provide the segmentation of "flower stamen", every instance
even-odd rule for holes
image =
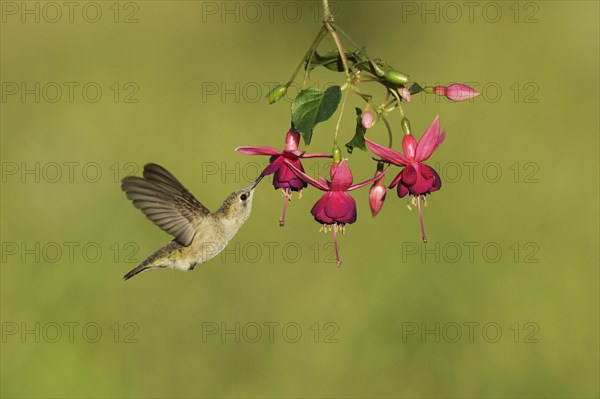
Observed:
[[[428,243],[424,228],[423,220],[422,215],[420,196],[418,197],[417,198],[417,202],[419,217],[420,225],[422,233],[422,238],[424,243]]]

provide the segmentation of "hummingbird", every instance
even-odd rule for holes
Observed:
[[[220,253],[250,216],[254,191],[263,176],[260,176],[251,184],[230,194],[216,211],[211,212],[203,205],[166,169],[154,163],[150,163],[144,166],[143,177],[131,176],[125,177],[122,181],[121,187],[134,206],[142,211],[146,217],[163,230],[174,237],[172,241],[146,258],[141,264],[124,275],[123,279],[126,280],[142,272],[159,268],[167,268],[183,270],[192,270],[198,264],[206,262]]]

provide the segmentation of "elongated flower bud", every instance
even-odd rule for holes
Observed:
[[[361,122],[364,128],[366,129],[370,129],[373,125],[373,115],[371,110],[370,109],[366,109],[363,113],[362,115]]]
[[[383,206],[386,196],[386,188],[383,182],[383,176],[375,181],[370,190],[369,197],[369,203],[373,218],[379,213]],[[374,176],[382,175],[382,171],[377,170]]]
[[[454,84],[447,86],[437,86],[433,88],[433,93],[439,96],[444,96],[450,100],[456,102],[466,101],[476,97],[480,95],[481,93],[466,85],[462,84]]]
[[[397,90],[399,94],[406,102],[410,103],[412,97],[410,91],[407,87],[402,85],[397,88]]]
[[[446,97],[452,101],[460,102],[461,101],[465,101],[471,99],[480,95],[481,93],[466,85],[460,84],[452,84],[446,88]]]
[[[386,71],[384,75],[384,78],[389,82],[393,84],[403,85],[404,84],[408,81],[408,75],[405,74],[401,72],[391,69],[387,71]]]
[[[269,104],[272,104],[276,102],[282,97],[286,94],[287,90],[288,87],[284,85],[279,85],[274,88],[267,94],[266,99]]]

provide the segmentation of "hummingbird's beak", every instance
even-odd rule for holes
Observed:
[[[260,175],[254,182],[251,187],[251,189],[254,189],[262,179],[265,176],[261,175]]]

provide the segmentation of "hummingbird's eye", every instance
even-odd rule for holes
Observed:
[[[247,194],[245,193],[241,195],[240,198],[243,202],[244,201],[247,199]]]

